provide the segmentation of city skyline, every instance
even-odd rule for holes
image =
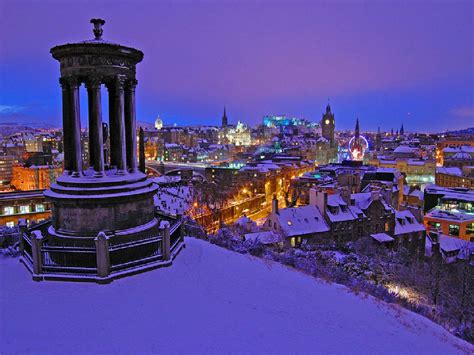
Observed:
[[[1,303],[8,305],[0,318],[0,353],[74,352],[109,353],[381,353],[474,353],[474,258],[474,83],[473,2],[387,2],[356,0],[305,2],[298,0],[136,0],[6,0],[0,4],[0,254]]]
[[[3,34],[17,27],[9,36],[2,36],[0,80],[0,123],[16,121],[39,121],[59,125],[61,121],[60,94],[55,78],[60,76],[46,49],[60,43],[93,38],[86,21],[93,16],[105,17],[104,39],[112,42],[122,37],[124,43],[142,48],[147,54],[137,73],[139,83],[137,120],[152,123],[158,115],[168,124],[187,125],[191,124],[218,125],[225,104],[231,124],[240,121],[253,125],[267,114],[283,114],[319,121],[329,97],[335,116],[337,130],[353,129],[356,116],[361,120],[361,130],[375,131],[379,125],[385,131],[399,128],[403,122],[407,131],[441,132],[445,130],[467,128],[474,117],[474,90],[473,49],[469,35],[474,31],[472,2],[424,4],[383,4],[354,2],[348,4],[300,3],[291,6],[287,3],[252,2],[236,3],[193,2],[159,3],[140,2],[138,7],[130,2],[121,2],[113,9],[108,2],[63,4],[55,2],[40,3],[26,2],[4,2],[0,27]],[[84,88],[81,93],[83,123],[87,120],[86,95]],[[52,10],[61,15],[54,19],[54,27],[45,24]],[[81,29],[72,35],[58,30],[67,26]]]

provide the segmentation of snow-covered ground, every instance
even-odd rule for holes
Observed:
[[[20,353],[75,354],[117,353],[141,354],[150,353],[182,353],[193,354],[216,353],[278,354],[297,353],[323,353],[446,354],[474,352],[474,347],[450,334],[441,327],[424,318],[393,305],[388,305],[365,296],[353,294],[341,286],[322,282],[278,264],[231,252],[202,241],[188,238],[187,245],[175,261],[173,266],[118,280],[108,285],[59,282],[34,282],[18,260],[0,255],[0,354]]]

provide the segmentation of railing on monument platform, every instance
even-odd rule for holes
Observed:
[[[75,245],[68,242],[68,246],[55,244],[47,231],[52,222],[46,221],[31,228],[26,228],[26,223],[20,224],[20,248],[21,260],[33,275],[33,279],[38,281],[48,279],[76,280],[102,282],[110,282],[115,278],[121,277],[158,267],[169,265],[183,247],[182,220],[174,220],[172,225],[168,221],[164,227],[137,233],[132,240],[119,243],[116,233],[100,233],[94,240],[95,244],[86,245],[79,243]]]

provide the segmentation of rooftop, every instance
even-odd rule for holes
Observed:
[[[318,208],[312,205],[307,205],[298,207],[280,209],[278,217],[280,222],[281,227],[285,233],[287,237],[303,235],[316,233],[320,233],[329,231],[329,227],[324,220]]]

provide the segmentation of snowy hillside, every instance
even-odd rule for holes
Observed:
[[[441,327],[422,317],[395,306],[387,305],[369,298],[352,294],[344,287],[324,283],[280,265],[232,252],[195,239],[186,239],[187,248],[180,253],[173,266],[115,281],[109,285],[84,284],[57,282],[34,282],[18,260],[0,255],[0,353],[46,353],[51,354],[78,353],[82,354],[103,353],[189,353],[193,354],[214,353],[336,353],[446,354],[474,352],[474,347],[450,334]]]

